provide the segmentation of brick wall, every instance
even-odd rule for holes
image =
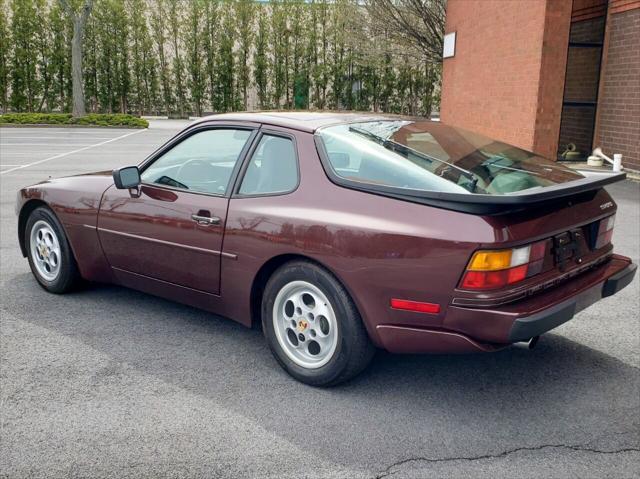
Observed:
[[[640,1],[611,0],[609,7],[609,12],[600,85],[599,101],[594,140],[594,145],[601,147],[606,154],[622,153],[623,157],[623,165],[629,169],[640,170]]]
[[[563,97],[572,9],[572,1],[546,0],[544,34],[542,46],[540,75],[533,145],[531,149],[542,156],[555,159],[557,155],[560,125],[563,105]]]
[[[449,0],[447,7],[446,32],[457,31],[455,56],[444,60],[441,117],[444,122],[466,128],[550,157],[555,157],[557,147],[572,2],[549,0],[529,0],[525,3],[518,0],[485,0],[481,1]]]

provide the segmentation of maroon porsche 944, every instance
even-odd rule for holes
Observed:
[[[377,347],[399,353],[458,353],[495,351],[517,342],[535,341],[542,334],[571,319],[579,311],[629,285],[637,267],[627,258],[614,253],[611,241],[617,207],[603,186],[625,178],[623,173],[573,170],[530,152],[440,122],[384,115],[283,112],[212,115],[188,126],[140,164],[110,171],[49,180],[20,190],[17,203],[20,246],[38,283],[52,293],[67,293],[81,280],[118,284],[208,310],[247,325],[260,325],[278,363],[295,378],[311,385],[334,385],[353,377],[366,367]]]

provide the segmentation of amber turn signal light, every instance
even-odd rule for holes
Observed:
[[[523,280],[540,272],[542,268],[542,264],[546,250],[547,241],[545,240],[533,244],[517,248],[501,250],[481,250],[474,253],[468,265],[460,285],[461,289],[480,290],[497,289]]]

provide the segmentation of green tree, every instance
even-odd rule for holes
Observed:
[[[91,27],[92,35],[92,39],[99,47],[94,59],[96,71],[95,76],[95,93],[100,110],[111,114],[116,108],[116,85],[117,81],[116,54],[116,49],[115,28],[113,24],[112,3],[108,0],[101,0],[96,3],[92,17],[92,23]]]
[[[253,88],[260,108],[323,108],[385,111],[427,115],[438,105],[441,75],[440,40],[445,0],[414,1],[410,0],[272,0],[268,2],[200,0],[0,0],[0,109],[22,111],[48,110],[77,111],[78,67],[80,63],[80,95],[89,110],[97,112],[161,112],[185,116],[193,111],[200,116],[207,105],[217,112],[247,109]],[[426,14],[424,22],[416,11]]]
[[[36,6],[34,0],[11,0],[11,36],[14,46],[10,64],[11,72],[11,106],[13,110],[33,112],[40,89],[40,84],[37,73],[37,45],[38,25],[36,19]]]
[[[291,65],[291,81],[292,101],[289,107],[293,107],[297,109],[306,109],[309,105],[309,89],[310,85],[309,62],[309,56],[310,52],[309,43],[309,26],[308,7],[303,3],[296,2],[291,7],[291,38],[292,36],[291,49],[292,58]]]
[[[330,67],[332,84],[331,99],[330,107],[334,109],[339,109],[343,107],[344,92],[346,83],[345,80],[345,52],[347,47],[346,42],[346,24],[348,12],[347,8],[348,4],[348,0],[337,0],[333,6],[330,23],[331,34],[331,52]]]
[[[272,106],[278,110],[281,106],[282,97],[288,92],[288,74],[287,70],[288,64],[287,58],[288,52],[288,45],[290,32],[287,24],[287,14],[285,6],[281,0],[274,0],[270,2],[270,8],[269,15],[271,22],[270,43],[269,47],[273,56],[272,66],[273,82],[272,94],[273,94]]]
[[[95,12],[97,5],[94,8],[94,13],[90,18],[85,29],[83,62],[84,72],[84,85],[85,101],[89,112],[96,112],[100,111],[101,107],[98,100],[98,57],[101,45],[98,44],[96,32]],[[61,50],[59,63],[63,68],[66,58],[62,55],[65,54]],[[63,84],[64,80],[64,76],[60,76],[60,82],[56,81],[56,85],[60,88]],[[54,37],[57,34],[54,30]]]
[[[206,87],[209,93],[210,106],[213,111],[217,110],[218,106],[221,102],[219,98],[219,90],[217,82],[216,65],[217,67],[217,46],[219,19],[219,6],[218,2],[206,1],[204,11],[204,27],[203,42],[205,59],[206,77]]]
[[[384,55],[382,67],[381,90],[381,94],[380,109],[384,112],[388,112],[392,111],[394,100],[395,78],[395,74],[390,53],[385,53]]]
[[[266,14],[260,14],[258,18],[258,26],[255,41],[255,50],[253,59],[254,69],[254,81],[257,92],[259,109],[267,109],[270,103],[269,98],[269,83],[270,65],[268,51],[269,43],[268,20]],[[263,9],[266,7],[258,7]]]
[[[48,22],[51,33],[50,38],[50,56],[49,65],[52,78],[52,104],[48,105],[50,110],[57,109],[63,112],[70,110],[71,106],[72,91],[71,72],[71,53],[70,40],[72,33],[72,25],[65,17],[58,2],[51,3],[48,15]]]
[[[184,70],[182,46],[180,35],[183,23],[182,13],[185,9],[184,0],[168,0],[168,14],[170,38],[173,48],[173,69],[174,89],[176,94],[178,111],[180,117],[186,117],[186,112],[185,108],[186,104]]]
[[[206,89],[205,70],[205,59],[201,47],[201,39],[204,32],[203,24],[204,4],[202,0],[189,0],[186,19],[184,44],[187,51],[187,70],[189,75],[188,84],[191,94],[191,99],[196,117],[202,115],[202,107]]]
[[[153,65],[148,62],[150,46],[149,33],[146,20],[146,4],[144,0],[128,0],[126,6],[130,17],[131,69],[133,76],[132,86],[133,86],[134,107],[138,114],[142,115],[151,109],[151,104],[149,78]]]
[[[238,60],[237,76],[238,88],[242,97],[242,109],[247,110],[248,94],[248,89],[250,85],[250,63],[249,59],[253,38],[255,7],[254,0],[236,0],[235,5],[234,14],[237,26]]]
[[[9,86],[9,64],[11,56],[11,52],[10,48],[11,40],[9,32],[7,17],[5,9],[6,7],[5,0],[0,0],[0,39],[3,39],[0,42],[0,110],[3,112],[7,112],[9,104],[8,100]]]
[[[129,57],[129,20],[126,7],[125,0],[110,0],[112,4],[111,6],[114,38],[115,38],[115,56],[114,60],[115,74],[115,85],[117,102],[116,109],[123,113],[127,113],[129,108],[129,98],[131,87],[131,77]]]
[[[41,95],[37,110],[40,113],[46,105],[48,111],[52,110],[55,101],[53,87],[53,71],[51,63],[52,51],[51,47],[53,34],[50,27],[46,13],[46,6],[44,0],[36,0],[36,15],[34,19],[38,33],[36,39],[38,62],[38,75],[40,79],[41,87]]]
[[[224,112],[237,109],[236,97],[235,72],[235,64],[233,51],[235,34],[235,28],[233,14],[233,7],[228,4],[223,4],[221,13],[222,17],[222,30],[224,34],[219,36],[218,41],[218,49],[216,57],[216,76],[218,88],[217,96],[218,102],[216,110]]]
[[[150,15],[151,29],[153,33],[153,43],[155,46],[159,71],[159,82],[161,87],[161,91],[163,111],[169,115],[174,109],[173,105],[174,101],[173,88],[170,69],[166,49],[166,44],[168,40],[166,23],[167,11],[166,0],[157,0],[151,4],[153,5]]]
[[[320,0],[312,2],[311,6],[313,18],[312,23],[313,27],[312,46],[314,48],[313,59],[312,74],[313,83],[315,87],[314,104],[316,108],[323,109],[326,107],[327,99],[327,93],[330,80],[329,57],[329,44],[330,40],[329,33],[330,7],[329,0]]]

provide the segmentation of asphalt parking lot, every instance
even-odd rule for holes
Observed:
[[[640,294],[638,278],[622,292],[597,304],[543,338],[534,351],[514,347],[494,354],[455,356],[398,356],[379,352],[370,368],[354,381],[334,389],[315,389],[295,382],[274,361],[260,333],[202,311],[118,287],[93,285],[66,296],[49,295],[37,285],[19,251],[16,237],[15,196],[18,188],[44,179],[138,163],[185,124],[178,122],[154,122],[149,130],[25,128],[0,128],[0,272],[1,276],[0,369],[0,477],[231,477],[235,478],[514,477],[638,477],[640,469]],[[608,188],[619,205],[614,240],[616,251],[640,260],[640,184],[627,181]]]

